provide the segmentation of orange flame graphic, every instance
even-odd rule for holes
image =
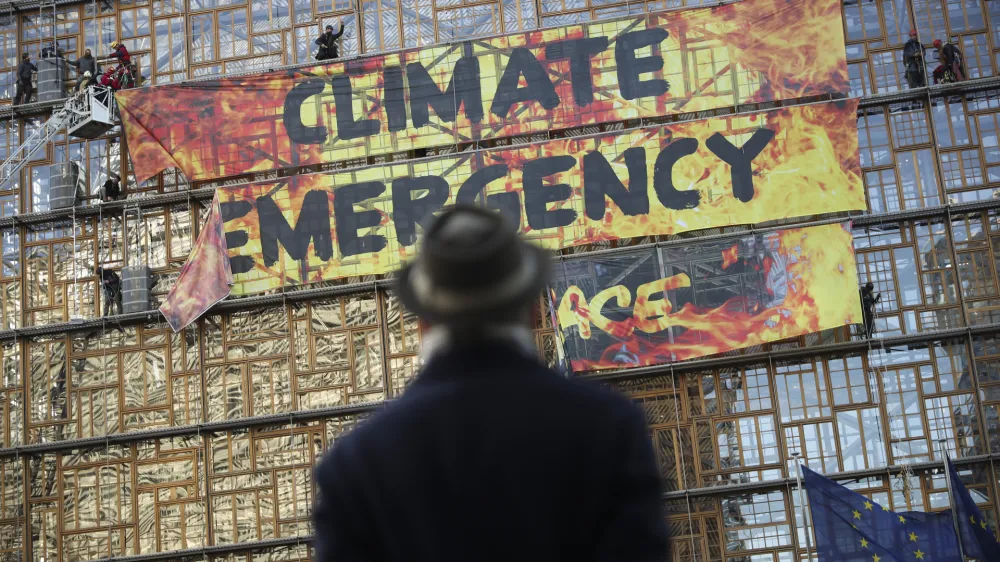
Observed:
[[[729,248],[722,251],[722,259],[723,257],[722,268],[727,269],[732,265],[736,263],[738,259],[738,244],[735,244]]]

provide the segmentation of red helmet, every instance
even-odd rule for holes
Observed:
[[[912,28],[909,32],[909,36],[911,37],[915,37],[918,35],[917,30],[913,29]]]
[[[939,47],[942,45],[942,41],[939,39],[935,39],[933,42],[934,47]]]

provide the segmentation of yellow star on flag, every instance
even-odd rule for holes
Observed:
[[[860,541],[860,543],[863,548],[867,548],[868,546],[868,541],[864,538],[863,537]]]
[[[914,554],[916,558],[921,560],[925,557],[924,556],[925,553],[918,549],[918,550],[915,551]]]
[[[880,561],[880,557],[876,554],[874,554],[873,557],[873,562],[878,562]]]
[[[869,501],[865,501],[864,504],[866,510],[872,510],[873,506],[873,504]]]
[[[888,512],[891,510],[888,507],[884,506],[882,506],[883,511]]]
[[[854,519],[860,519],[861,517],[861,515],[859,511],[855,510],[853,512]]]
[[[855,530],[859,530],[857,526],[853,524],[851,525]]]
[[[915,533],[911,532],[909,535],[909,538],[911,542],[916,542],[918,537]]]
[[[905,517],[900,515],[899,517],[898,515],[899,521],[900,523],[904,523],[906,522]]]
[[[970,515],[970,522],[973,524],[977,523],[976,522],[975,517]]]
[[[987,528],[987,524],[984,518],[980,523],[980,525],[982,529],[986,529]]]

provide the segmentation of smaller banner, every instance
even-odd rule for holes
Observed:
[[[178,280],[159,309],[167,322],[176,333],[196,319],[215,304],[229,296],[233,278],[223,234],[223,218],[220,211],[219,195],[217,191],[212,202],[209,216],[196,243],[180,273]]]
[[[564,260],[557,268],[550,293],[556,310],[559,339],[574,372],[663,364],[716,354],[860,322],[862,318],[850,222],[782,230],[734,238],[694,240],[686,244],[619,255]]]

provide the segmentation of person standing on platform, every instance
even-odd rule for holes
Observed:
[[[661,562],[669,558],[658,468],[643,412],[628,400],[584,381],[566,379],[542,364],[534,347],[532,313],[550,275],[548,254],[524,241],[500,213],[461,205],[443,212],[427,231],[416,259],[397,274],[399,298],[420,320],[424,334],[422,344],[423,369],[401,398],[337,442],[316,469],[317,501],[314,512],[316,561],[445,562],[535,560]]]
[[[30,98],[33,92],[32,77],[32,73],[38,70],[36,66],[30,61],[29,53],[22,53],[21,61],[17,69],[17,78],[16,91],[13,103],[15,105],[25,104],[30,102]]]
[[[118,200],[121,198],[120,176],[112,172],[110,176],[106,181],[101,188],[99,194],[101,202],[110,202]]]
[[[871,282],[867,282],[860,291],[860,295],[862,307],[864,334],[865,339],[871,338],[875,329],[874,323],[875,313],[875,306],[880,300],[880,294],[874,293],[874,284]]]
[[[103,316],[109,316],[116,306],[118,314],[122,314],[123,308],[122,303],[121,280],[118,274],[113,270],[97,266],[96,271],[101,280],[102,291],[104,295],[104,299]]]
[[[90,48],[84,50],[84,55],[75,61],[68,61],[70,65],[74,66],[77,70],[79,77],[77,82],[83,82],[85,87],[97,84],[97,77],[100,73],[100,67],[96,60],[92,55]]]
[[[341,19],[340,24],[340,28],[338,32],[334,33],[332,25],[327,25],[324,33],[315,40],[315,44],[319,46],[316,56],[316,60],[331,60],[339,57],[339,52],[338,39],[343,35],[345,28],[343,21]]]
[[[903,51],[903,59],[905,70],[905,77],[909,88],[926,87],[925,49],[918,39],[918,35],[916,29],[911,29],[909,33],[910,39],[905,43]]]

